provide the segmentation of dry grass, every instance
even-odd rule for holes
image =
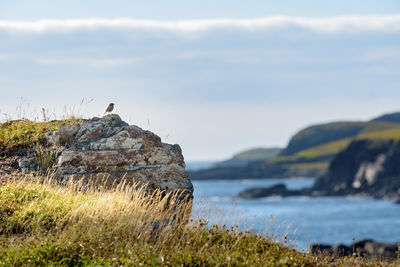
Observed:
[[[129,187],[121,185],[112,190],[105,190],[100,187],[86,187],[83,193],[81,183],[72,183],[62,186],[48,178],[23,176],[0,187],[0,265],[5,266],[81,265],[146,266],[304,266],[378,266],[388,264],[381,261],[369,261],[356,258],[333,259],[329,256],[303,254],[286,246],[254,234],[218,226],[206,227],[205,220],[190,221],[191,202],[174,202],[175,196],[165,196],[160,192],[146,194],[142,187]]]

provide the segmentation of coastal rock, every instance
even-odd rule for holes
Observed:
[[[244,165],[227,166],[225,165],[219,165],[206,169],[189,172],[192,180],[224,180],[247,179],[272,178],[282,178],[305,177],[317,177],[324,174],[326,170],[319,168],[294,168],[284,164],[261,161],[253,161]]]
[[[162,190],[166,192],[182,191],[191,196],[193,192],[193,187],[188,175],[180,146],[162,143],[160,138],[152,132],[143,130],[135,125],[129,125],[116,114],[111,114],[100,118],[95,117],[90,120],[86,120],[77,125],[63,126],[57,131],[46,133],[47,144],[57,147],[54,169],[56,177],[64,179],[85,179],[93,181],[105,180],[107,184],[129,183],[127,184],[140,183],[147,184],[149,188]],[[21,162],[25,168],[28,161]]]
[[[302,194],[302,192],[298,190],[288,190],[284,184],[278,184],[270,187],[258,187],[252,188],[245,190],[237,195],[237,197],[242,198],[259,198],[277,196],[285,197],[292,196],[297,196]]]
[[[400,193],[400,143],[395,141],[369,140],[355,140],[346,149],[337,155],[330,165],[327,174],[318,179],[311,189],[313,195],[317,196],[324,195],[334,195],[338,196],[349,195],[358,195],[376,198],[395,199],[399,199]]]
[[[333,246],[321,244],[310,245],[309,251],[314,254],[321,252],[326,252],[336,257],[342,256],[346,256],[357,255],[357,256],[373,258],[375,257],[384,258],[390,260],[394,260],[397,256],[399,244],[395,244],[374,242],[373,240],[361,240],[363,241],[358,241],[348,246],[342,244]]]

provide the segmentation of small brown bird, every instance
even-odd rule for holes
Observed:
[[[104,114],[109,113],[111,113],[113,111],[114,107],[114,103],[110,103],[106,110]]]

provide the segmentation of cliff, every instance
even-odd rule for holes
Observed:
[[[288,190],[284,185],[274,186],[263,188],[251,188],[243,191],[236,197],[247,198],[256,198],[274,196],[296,196],[300,195],[319,196],[356,196],[385,199],[390,199],[399,202],[400,198],[400,142],[395,140],[355,140],[346,149],[338,154],[331,163],[326,174],[317,179],[315,183],[312,187],[299,190]]]
[[[326,174],[316,181],[315,185],[311,189],[314,195],[363,195],[378,198],[385,198],[396,199],[400,197],[400,142],[392,140],[358,140],[352,142],[347,149],[338,154],[332,162]]]
[[[231,179],[264,178],[315,177],[322,176],[328,169],[329,164],[338,154],[346,149],[352,141],[364,139],[371,140],[395,140],[400,138],[400,113],[394,113],[381,116],[369,121],[336,122],[314,125],[302,129],[291,138],[286,148],[281,151],[280,154],[272,158],[246,162],[244,161],[233,161],[229,160],[216,165],[209,169],[191,172],[192,179]],[[233,162],[237,164],[227,164]]]

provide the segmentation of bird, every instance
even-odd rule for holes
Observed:
[[[113,111],[114,107],[114,103],[110,103],[107,108],[104,114],[109,113],[111,113]]]

